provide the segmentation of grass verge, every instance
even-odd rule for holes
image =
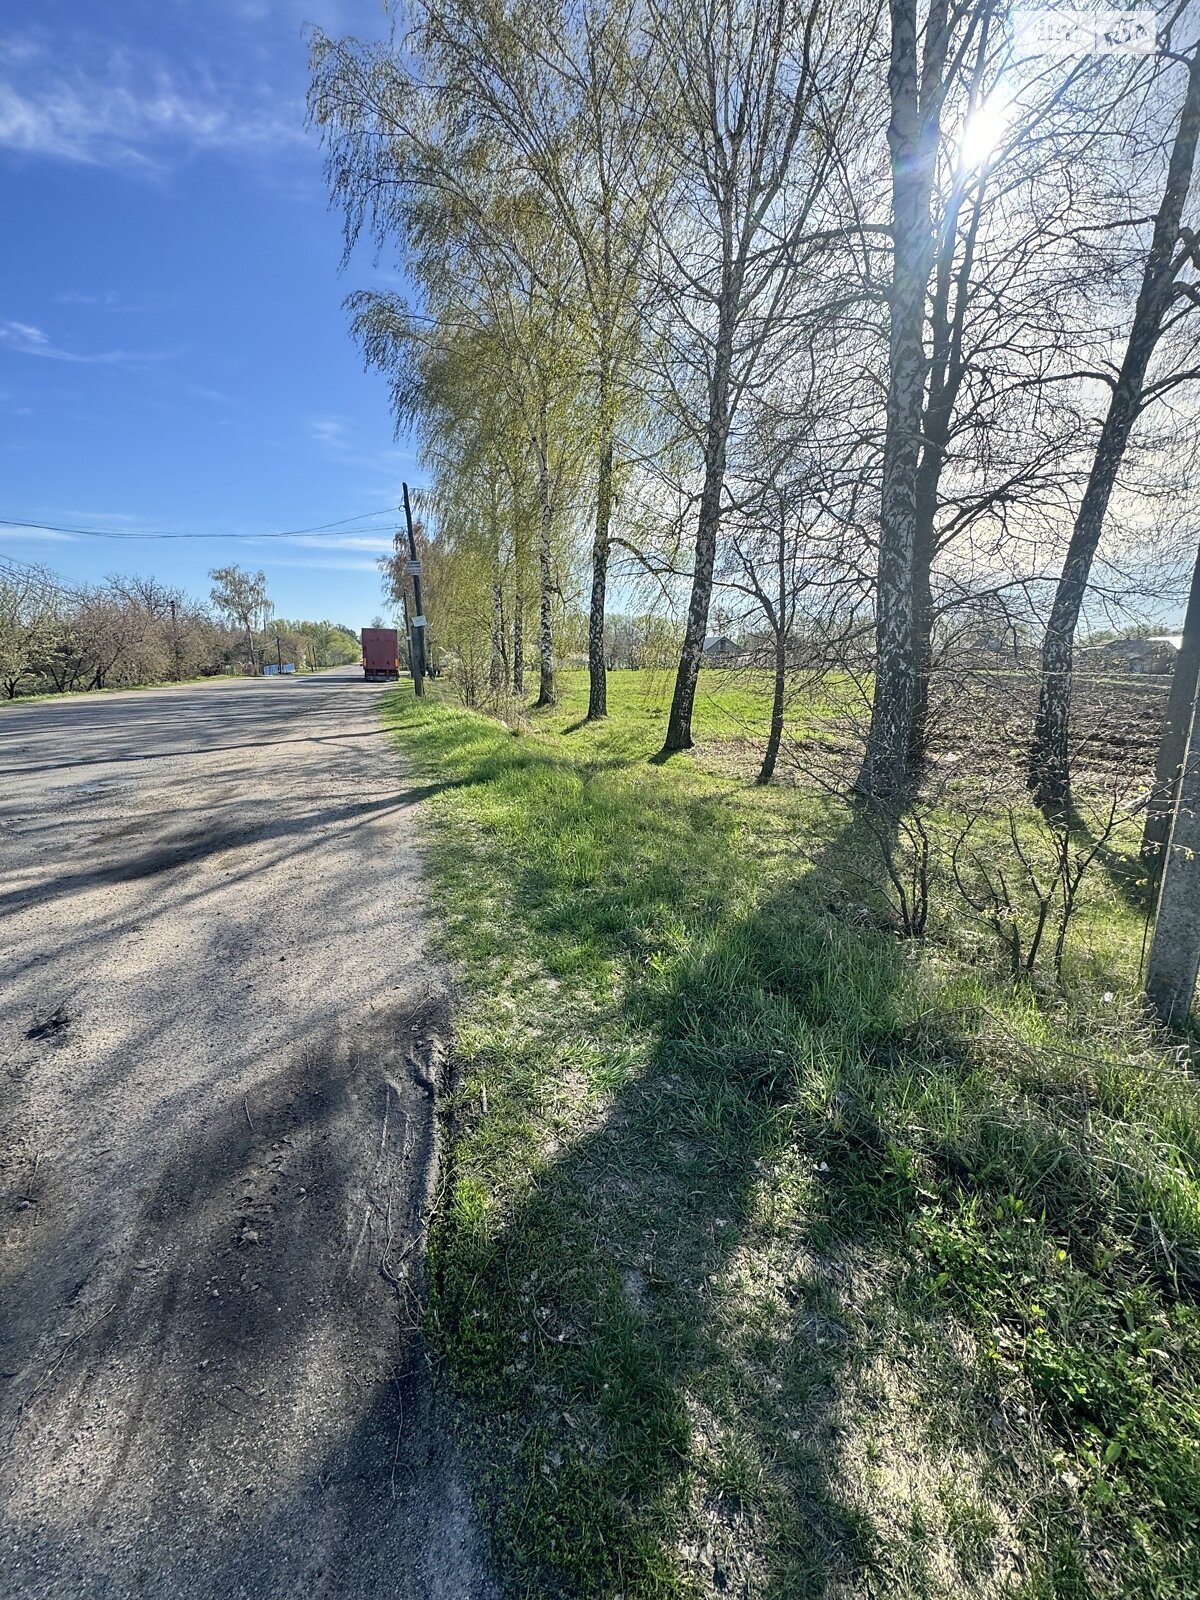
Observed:
[[[881,922],[866,867],[872,844],[844,806],[803,790],[755,790],[691,758],[650,766],[662,719],[639,674],[613,674],[609,722],[581,728],[580,684],[517,736],[493,720],[396,688],[384,712],[412,767],[433,786],[424,830],[442,944],[462,983],[453,1168],[446,1210],[436,1229],[430,1330],[457,1392],[497,1552],[512,1594],[594,1597],[913,1595],[1178,1596],[1200,1591],[1200,1146],[1196,1090],[1183,1056],[1165,1056],[1142,1026],[1134,992],[1138,914],[1114,894],[1088,911],[1101,936],[1068,959],[1062,990],[1014,984],[945,929],[922,944],[900,942]],[[700,738],[721,724],[716,702],[701,703]]]

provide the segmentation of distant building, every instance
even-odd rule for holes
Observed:
[[[742,653],[738,644],[726,636],[717,635],[706,638],[703,648],[703,660],[707,665],[730,665],[739,659]]]
[[[1182,635],[1163,635],[1161,636],[1137,637],[1113,640],[1100,647],[1097,653],[1109,670],[1149,674],[1170,674],[1174,669],[1175,661],[1182,644]]]

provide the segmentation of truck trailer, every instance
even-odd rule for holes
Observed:
[[[361,632],[363,668],[365,681],[382,681],[399,678],[398,630],[391,628],[363,628]]]

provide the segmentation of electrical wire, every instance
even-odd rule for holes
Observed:
[[[5,576],[26,584],[44,597],[48,596],[62,600],[70,600],[75,593],[70,586],[63,583],[45,569],[0,554],[0,576]]]
[[[383,528],[348,528],[348,524],[365,522],[369,519],[387,517],[394,520],[398,514],[398,508],[389,507],[381,510],[358,514],[325,524],[300,529],[253,533],[233,534],[156,530],[141,531],[108,529],[49,523],[22,518],[0,517],[0,527],[55,533],[71,536],[124,541],[150,540],[221,539],[249,542],[264,540],[300,538],[321,533],[331,533],[337,538],[336,530],[344,529],[343,537],[354,537],[366,532],[383,531]]]

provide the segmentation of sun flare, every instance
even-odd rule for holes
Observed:
[[[960,159],[963,171],[978,170],[993,159],[1007,132],[1011,113],[1011,103],[1006,96],[997,94],[977,106],[970,114],[965,124],[960,144]]]

